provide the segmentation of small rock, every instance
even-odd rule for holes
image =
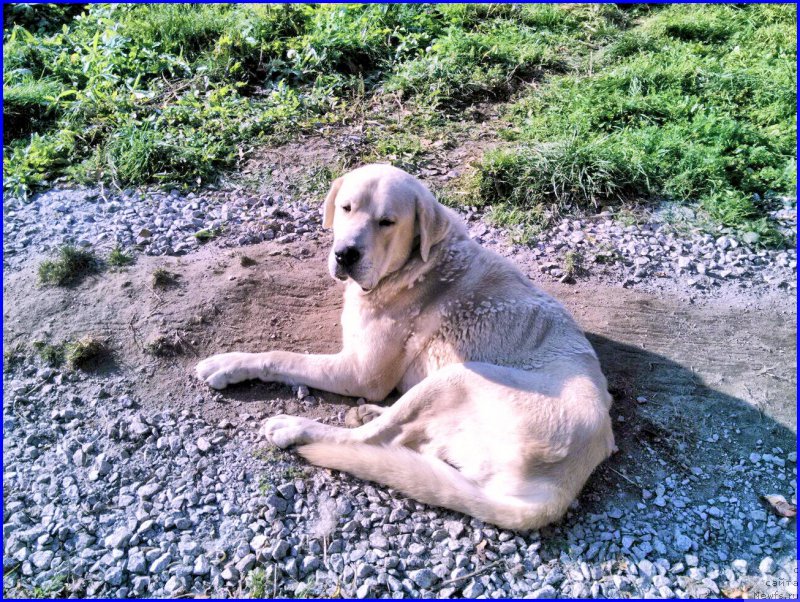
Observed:
[[[243,558],[236,564],[236,568],[241,574],[245,574],[255,566],[256,560],[255,554],[248,554]]]
[[[417,585],[423,589],[429,589],[438,581],[438,577],[429,569],[426,568],[418,570],[410,571],[408,573],[409,578]]]
[[[677,531],[675,538],[675,548],[680,552],[686,552],[691,550],[693,543],[691,539],[687,536]],[[697,566],[695,565],[690,565],[687,559],[687,563],[690,566]]]
[[[110,462],[109,462],[105,453],[100,453],[96,458],[93,466],[99,476],[104,476],[109,474],[113,468]]]
[[[147,572],[147,566],[144,554],[140,552],[137,552],[129,555],[127,563],[127,571],[133,574],[143,574]]]
[[[164,586],[165,591],[170,594],[175,594],[182,590],[184,586],[182,580],[176,575],[172,575]]]
[[[55,554],[51,551],[40,551],[31,555],[30,561],[36,568],[42,570],[48,570]]]
[[[161,487],[160,483],[153,483],[143,485],[137,489],[137,494],[141,499],[147,500],[160,491]]]
[[[288,553],[291,548],[290,544],[284,540],[280,538],[276,543],[270,553],[273,559],[279,560],[285,557]]]
[[[192,571],[192,575],[201,576],[208,574],[210,569],[210,564],[206,556],[202,554],[196,558]]]
[[[277,489],[278,493],[285,499],[288,500],[292,499],[295,495],[296,491],[294,484],[290,483],[286,483],[278,486]]]
[[[463,590],[462,593],[464,598],[476,598],[484,593],[485,587],[480,582],[475,580],[471,580]]]
[[[656,570],[652,562],[646,559],[642,559],[638,564],[638,566],[640,573],[647,577],[651,578],[656,574]]]
[[[104,542],[107,547],[114,549],[122,549],[126,546],[132,535],[130,531],[125,526],[118,528],[110,535],[105,538]]]
[[[748,562],[743,559],[735,559],[731,564],[732,568],[737,572],[743,574],[747,573],[748,566]]]
[[[557,597],[557,592],[554,587],[548,584],[543,587],[536,590],[531,593],[526,597],[533,599],[553,599]]]
[[[220,576],[226,581],[237,581],[239,578],[239,574],[237,569],[233,566],[229,565],[221,572]]]
[[[150,567],[149,572],[158,574],[165,570],[169,563],[172,555],[168,552],[163,554],[153,561]]]
[[[121,567],[116,566],[110,568],[105,572],[103,577],[104,581],[110,585],[115,586],[121,585],[123,578],[123,572]]]
[[[142,595],[149,591],[150,582],[150,578],[146,576],[138,576],[133,578],[133,586],[132,593],[138,596]]]
[[[770,574],[774,573],[776,568],[776,564],[773,558],[767,555],[759,564],[759,571],[763,574]]]

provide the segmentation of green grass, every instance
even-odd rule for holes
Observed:
[[[87,336],[76,341],[68,342],[65,346],[65,358],[69,367],[75,369],[86,370],[90,368],[99,361],[108,353],[108,349],[105,343],[99,339],[91,336]]]
[[[30,594],[31,597],[35,599],[50,599],[66,597],[64,590],[67,588],[67,575],[56,575],[50,580],[41,585],[34,587]]]
[[[568,138],[548,143],[527,145],[509,150],[495,150],[484,155],[477,179],[477,193],[482,203],[489,204],[508,202],[523,208],[530,208],[542,205],[562,210],[576,206],[599,208],[601,202],[617,202],[649,194],[650,186],[647,174],[636,160],[637,148],[608,147],[608,138],[597,138],[589,145],[576,135]]]
[[[510,144],[483,156],[469,185],[469,204],[496,205],[498,218],[533,229],[547,226],[547,216],[646,199],[698,203],[717,225],[759,233],[770,244],[778,242],[766,217],[771,193],[792,194],[796,183],[796,11],[792,5],[747,5],[381,4],[263,5],[241,4],[96,4],[68,7],[29,4],[4,6],[4,116],[4,192],[24,197],[61,179],[82,183],[111,182],[123,187],[153,184],[186,188],[204,185],[245,162],[254,148],[335,123],[377,123],[393,127],[365,128],[366,145],[356,159],[387,160],[412,170],[423,164],[430,151],[424,141],[465,126],[481,103],[511,102],[498,131]]]
[[[57,115],[57,108],[52,100],[61,93],[61,86],[58,82],[46,79],[23,81],[18,85],[10,87],[4,87],[3,110],[4,128],[4,143],[23,136],[29,135],[35,131],[44,129],[51,126]]]
[[[583,263],[583,257],[577,251],[571,250],[565,253],[563,260],[563,270],[564,276],[568,279],[573,278],[581,272]]]
[[[624,13],[612,5],[561,7],[550,5],[453,5],[440,8],[449,16],[450,23],[423,54],[399,65],[387,80],[386,89],[421,98],[431,108],[453,111],[476,101],[505,99],[527,81],[541,77],[547,71],[565,71],[595,44],[618,31],[618,24],[628,20]]]
[[[46,364],[53,367],[60,366],[66,362],[67,366],[72,369],[85,370],[90,369],[109,354],[109,349],[105,342],[95,337],[87,336],[78,340],[59,343],[49,343],[39,340],[32,342],[33,350],[42,360]],[[24,357],[22,349],[16,348],[16,355]]]
[[[43,341],[34,341],[32,345],[36,353],[47,365],[55,367],[61,365],[64,361],[64,344],[49,344]]]
[[[26,356],[25,346],[21,343],[16,343],[14,344],[9,344],[4,346],[3,355],[3,365],[5,370],[11,370],[22,364]]]
[[[194,234],[194,237],[202,244],[206,243],[218,237],[222,233],[221,229],[211,228],[213,229],[204,229],[199,231]]]
[[[265,570],[260,566],[249,573],[246,579],[249,586],[249,597],[253,599],[264,599],[267,595],[267,582]]]
[[[536,205],[594,207],[644,197],[700,202],[713,219],[724,225],[746,230],[766,227],[764,207],[753,200],[774,193],[791,193],[796,186],[795,51],[795,8],[789,5],[674,5],[655,12],[601,50],[592,64],[583,65],[578,74],[558,75],[514,105],[509,115],[516,129],[514,147],[486,155],[477,174],[479,199],[486,204],[506,199],[524,208]]]
[[[43,261],[38,268],[39,281],[43,284],[66,286],[76,284],[86,276],[99,270],[99,262],[93,253],[89,251],[70,246],[65,246],[60,249],[57,259]]]
[[[115,247],[110,253],[107,262],[108,265],[114,267],[124,267],[134,262],[134,257],[131,255],[126,253],[119,247]]]
[[[62,176],[77,181],[109,180],[125,186],[146,183],[198,185],[237,165],[251,148],[266,138],[279,136],[322,120],[338,119],[363,97],[399,94],[423,113],[444,109],[457,118],[460,106],[477,100],[503,98],[546,68],[564,69],[574,53],[579,55],[616,28],[623,13],[614,7],[574,8],[492,5],[278,5],[94,4],[76,18],[73,11],[49,15],[46,5],[30,5],[19,19],[9,19],[4,30],[4,86],[7,114],[15,117],[4,151],[5,191],[24,196]],[[36,12],[57,21],[62,27],[35,28]]]

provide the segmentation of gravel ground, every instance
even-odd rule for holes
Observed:
[[[210,191],[202,195],[130,191],[118,196],[107,196],[97,189],[54,190],[37,196],[28,204],[11,199],[4,206],[4,252],[6,267],[14,267],[17,258],[30,252],[49,253],[66,243],[108,251],[115,246],[138,249],[149,255],[183,255],[204,244],[194,234],[208,231],[224,246],[242,246],[268,240],[288,242],[319,229],[319,213],[314,201],[292,202],[280,194],[249,195],[234,191]],[[757,233],[733,234],[722,230],[717,236],[691,229],[693,214],[690,209],[665,206],[642,223],[631,223],[631,216],[616,217],[608,211],[582,219],[565,219],[541,235],[531,250],[543,273],[557,281],[591,275],[597,280],[645,290],[685,290],[696,296],[713,296],[727,293],[733,288],[756,292],[779,288],[796,290],[797,249],[767,250],[756,248]],[[460,212],[471,224],[471,234],[483,244],[506,255],[519,251],[505,231],[487,224],[480,212],[474,209]],[[784,232],[796,238],[796,199],[784,198],[782,207],[771,214]]]
[[[50,368],[28,361],[4,371],[4,586],[6,595],[65,594],[74,596],[159,597],[201,592],[216,597],[254,595],[377,597],[640,597],[797,596],[796,521],[778,517],[758,499],[760,494],[783,490],[796,504],[796,450],[760,441],[750,453],[732,459],[721,485],[714,466],[690,466],[687,473],[667,470],[657,483],[631,482],[637,497],[583,494],[562,522],[539,532],[512,533],[451,512],[425,507],[385,489],[301,465],[290,453],[262,449],[255,435],[260,416],[243,415],[211,425],[199,413],[144,412],[125,384],[130,375],[101,376]],[[83,189],[50,191],[25,205],[9,201],[4,207],[5,268],[15,270],[29,254],[49,253],[68,242],[106,252],[116,245],[158,255],[190,253],[200,245],[193,233],[203,229],[225,228],[212,244],[233,247],[268,240],[318,236],[318,208],[275,195],[249,196],[219,191],[185,196],[152,192],[113,196]],[[735,287],[744,293],[795,288],[796,251],[759,251],[730,235],[679,234],[679,228],[657,219],[633,226],[608,214],[581,220],[565,220],[532,250],[547,278],[563,279],[566,252],[580,253],[585,271],[573,276],[641,288],[685,290],[687,295],[712,296]],[[522,252],[474,212],[465,212],[474,236],[507,256]],[[737,433],[726,430],[696,442],[699,451],[732,443]],[[795,229],[795,204],[789,201],[779,215],[787,228]],[[303,386],[295,393],[306,403],[315,403]]]

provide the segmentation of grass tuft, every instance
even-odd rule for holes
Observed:
[[[263,599],[267,597],[267,583],[266,572],[261,566],[248,573],[247,580],[249,587],[249,597],[253,599]]]
[[[567,279],[572,279],[583,271],[583,258],[581,254],[573,249],[565,253],[563,261],[563,276]]]
[[[106,263],[113,267],[123,267],[131,264],[134,260],[133,256],[124,252],[120,247],[115,247],[110,253]]]
[[[216,238],[221,235],[222,231],[218,228],[212,228],[210,229],[204,229],[199,231],[194,234],[194,236],[202,245]]]
[[[478,171],[476,184],[479,197],[483,204],[510,203],[524,209],[531,209],[541,205],[554,216],[566,209],[585,207],[597,208],[604,203],[615,203],[649,193],[649,181],[633,148],[627,153],[617,148],[613,154],[605,146],[607,139],[597,139],[593,145],[586,145],[574,136],[562,141],[546,144],[524,146],[513,150],[494,150],[485,155]]]
[[[40,283],[61,286],[76,284],[87,275],[99,271],[99,262],[93,253],[89,251],[70,246],[65,246],[60,249],[58,258],[54,260],[45,260],[39,265],[38,272]]]
[[[69,367],[75,369],[86,370],[97,364],[108,352],[106,344],[101,340],[91,336],[87,336],[76,341],[70,342],[65,345],[65,358]]]
[[[64,348],[63,344],[49,344],[43,341],[34,341],[32,344],[34,350],[41,359],[48,365],[53,367],[61,365],[64,360]]]
[[[166,288],[177,283],[177,276],[163,268],[158,268],[151,274],[151,280],[153,288]]]
[[[10,344],[5,347],[3,351],[3,365],[5,370],[11,370],[22,364],[26,357],[25,346],[21,343],[17,343],[15,344]]]
[[[145,352],[156,357],[172,357],[178,355],[183,352],[183,345],[178,335],[171,337],[165,334],[160,333],[151,337],[145,342],[144,347]]]

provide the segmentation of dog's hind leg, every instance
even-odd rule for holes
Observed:
[[[426,429],[426,416],[437,411],[434,406],[441,407],[443,411],[452,410],[464,397],[460,392],[461,370],[456,366],[444,369],[413,387],[391,406],[383,408],[379,406],[369,405],[359,406],[345,422],[358,428],[345,428],[328,425],[303,417],[280,415],[265,420],[259,433],[269,441],[280,447],[319,442],[341,444],[360,443],[406,445],[416,448],[417,442],[429,439]]]

